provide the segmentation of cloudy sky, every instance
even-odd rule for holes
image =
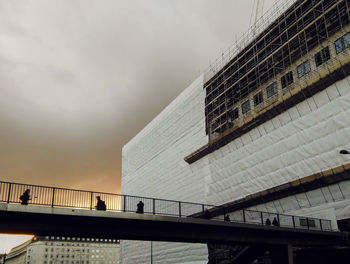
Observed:
[[[254,0],[128,0],[106,0],[20,1],[0,0],[0,180],[114,192],[120,192],[121,162],[121,148],[131,139],[203,71],[248,28]],[[264,10],[268,9],[276,1],[266,0]]]
[[[233,44],[240,35],[248,29],[255,0],[88,0],[28,0],[24,1],[0,0],[0,180],[111,192],[120,192],[121,162],[121,148],[131,139],[202,72],[227,48]],[[277,1],[265,0],[264,10],[268,9]]]

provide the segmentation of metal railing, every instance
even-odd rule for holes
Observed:
[[[204,204],[178,201],[145,197],[98,192],[72,189],[53,187],[25,184],[0,181],[0,202],[11,203],[21,203],[20,197],[28,188],[30,191],[30,195],[31,199],[28,201],[28,205],[45,206],[67,208],[75,208],[92,210],[96,209],[97,197],[100,196],[101,200],[105,201],[107,211],[130,212],[137,212],[137,205],[141,200],[143,204],[143,213],[150,214],[165,215],[181,217],[186,217],[203,211],[214,206]]]
[[[143,205],[143,213],[148,214],[163,215],[181,217],[196,217],[207,218],[211,220],[225,221],[225,216],[229,216],[230,222],[238,222],[250,224],[267,225],[269,220],[271,225],[276,225],[273,220],[276,219],[277,226],[301,229],[331,231],[331,221],[327,220],[307,217],[249,210],[243,210],[237,211],[227,214],[225,212],[225,207],[204,204],[163,199],[99,192],[53,187],[25,184],[0,181],[0,203],[4,203],[21,204],[20,196],[29,188],[31,198],[28,202],[29,205],[40,206],[46,206],[64,208],[72,208],[92,210],[96,209],[97,196],[100,196],[101,200],[105,201],[107,211],[128,212],[137,212],[139,202],[142,201]],[[211,217],[212,212],[219,211],[224,212],[219,216]]]
[[[298,229],[318,230],[325,231],[332,231],[331,220],[322,219],[310,217],[302,216],[297,216],[285,214],[276,213],[259,211],[253,210],[240,210],[234,212],[223,215],[213,217],[212,219],[223,221],[225,221],[225,216],[228,216],[229,221],[236,222],[253,224],[262,225],[267,225],[284,227]],[[214,208],[217,210],[223,210],[224,208],[218,206]]]

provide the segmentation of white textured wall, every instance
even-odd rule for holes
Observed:
[[[333,85],[309,99],[299,104],[280,115],[256,128],[225,146],[198,162],[204,166],[208,163],[210,172],[206,177],[207,191],[206,195],[208,203],[219,204],[234,200],[259,191],[294,180],[350,162],[350,157],[338,154],[340,149],[350,149],[350,77]]]
[[[145,128],[123,148],[122,185],[122,193],[127,194],[194,202],[205,203],[204,181],[203,172],[208,168],[200,168],[195,165],[189,166],[184,160],[185,156],[207,143],[208,139],[205,133],[205,115],[204,110],[205,90],[203,90],[203,77],[201,76],[184,91]],[[168,263],[177,263],[200,264],[206,263],[207,255],[206,245],[197,244],[192,246],[180,243],[153,243],[153,263],[163,264]],[[150,242],[140,242],[122,241],[122,264],[137,264],[150,263]]]
[[[204,102],[205,92],[202,88],[202,81],[200,77],[141,132],[123,148],[123,164],[122,189],[123,193],[214,204],[222,204],[274,186],[278,185],[350,162],[350,158],[339,154],[340,149],[350,149],[350,77],[341,81],[251,131],[211,154],[189,166],[184,160],[185,156],[207,143],[205,132]],[[333,207],[340,215],[349,197],[350,189],[349,181],[340,184],[324,188],[324,195],[320,195],[321,189],[311,192],[271,203],[259,206],[259,209],[282,212],[291,212],[305,214],[303,208],[314,208],[308,211],[316,213]],[[158,258],[155,263],[189,263],[193,261],[201,261],[205,264],[206,248],[198,245],[184,249],[184,244],[171,244],[161,243],[153,247]],[[135,248],[131,241],[122,244],[123,263],[148,263],[143,261],[149,254],[150,244],[144,241]],[[139,251],[145,252],[143,256],[138,258]]]
[[[203,89],[203,80],[202,76],[195,81],[184,91],[145,128],[123,148],[122,165],[122,190],[123,194],[146,196],[186,201],[199,202],[205,202],[204,187],[204,179],[200,168],[195,165],[190,166],[184,161],[184,157],[197,149],[207,143],[208,139],[205,133],[205,119],[204,108],[205,92]]]

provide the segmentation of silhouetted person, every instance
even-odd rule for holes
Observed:
[[[269,218],[267,218],[265,222],[265,224],[270,226],[271,224],[271,222]]]
[[[26,191],[20,196],[21,204],[24,205],[28,205],[28,201],[31,200],[30,195],[30,189],[26,189]]]
[[[100,196],[95,197],[97,198],[97,203],[96,208],[97,210],[101,210],[106,211],[106,205],[104,201],[102,200],[101,200]]]
[[[277,219],[276,218],[275,216],[272,223],[273,226],[279,226],[279,223]]]
[[[137,204],[137,209],[136,213],[142,213],[140,214],[144,213],[144,203],[142,201],[138,201],[140,202]]]
[[[230,218],[227,214],[226,216],[225,214],[224,221],[230,222]]]

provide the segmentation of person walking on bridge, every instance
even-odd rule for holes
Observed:
[[[20,196],[21,204],[24,205],[28,205],[28,201],[31,200],[30,195],[30,189],[26,189],[26,191]]]
[[[105,201],[101,200],[101,197],[99,196],[95,197],[97,198],[97,201],[96,210],[101,210],[106,211],[106,206]]]
[[[137,209],[136,213],[142,213],[140,214],[144,213],[144,203],[140,200],[138,204],[137,205]]]

